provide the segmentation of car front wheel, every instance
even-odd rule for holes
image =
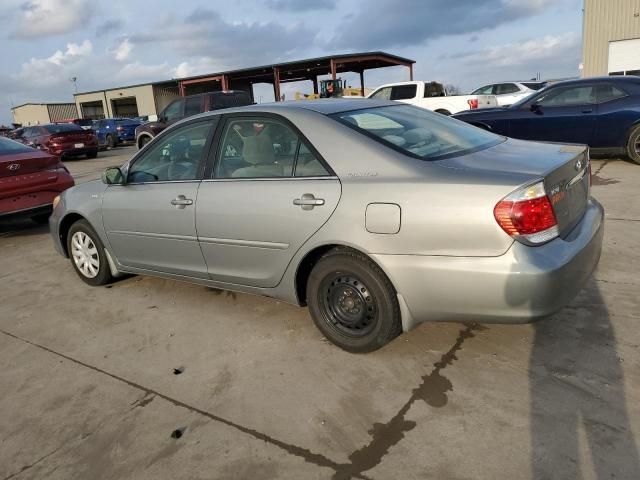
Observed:
[[[84,220],[79,220],[71,226],[67,238],[67,250],[73,267],[81,279],[89,285],[96,286],[107,284],[113,279],[109,267],[103,245],[98,236],[88,222]]]
[[[630,159],[636,163],[640,165],[640,125],[634,128],[631,132],[628,139],[627,146],[627,154]]]
[[[379,349],[401,333],[401,318],[395,289],[380,267],[363,254],[348,249],[335,249],[324,255],[313,268],[307,284],[307,299],[311,315],[317,327],[331,342],[343,349],[355,353],[364,353]]]

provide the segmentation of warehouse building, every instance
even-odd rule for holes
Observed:
[[[342,72],[354,72],[359,74],[361,91],[364,95],[364,71],[372,69],[396,66],[408,67],[409,79],[413,79],[413,65],[416,61],[382,52],[365,52],[315,58],[214,73],[191,77],[74,94],[75,103],[81,118],[99,119],[117,117],[130,117],[156,115],[177,97],[207,92],[226,90],[243,90],[249,92],[253,99],[253,85],[265,83],[272,85],[276,102],[281,99],[280,85],[287,82],[309,81],[315,93],[318,93],[318,76],[329,75],[334,79]]]
[[[78,118],[78,112],[74,103],[26,103],[12,108],[13,123],[24,126],[31,125],[45,124]]]
[[[585,77],[607,75],[640,75],[640,0],[584,0],[583,32],[583,63],[582,75]]]

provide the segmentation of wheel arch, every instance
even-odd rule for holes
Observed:
[[[140,145],[141,139],[147,136],[150,142],[154,137],[154,136],[147,132],[141,132],[136,138],[136,146],[138,149],[138,150],[142,148],[142,146]]]
[[[367,257],[372,262],[378,266],[390,281],[397,293],[397,289],[391,277],[382,265],[364,251],[355,247],[349,245],[337,243],[331,243],[317,246],[307,252],[298,264],[295,275],[295,288],[298,304],[304,307],[307,303],[306,294],[306,288],[310,274],[314,267],[323,255],[332,250],[341,250],[355,252]]]
[[[69,256],[67,241],[68,234],[70,229],[73,224],[80,220],[86,220],[86,218],[78,213],[72,211],[63,217],[59,224],[58,235],[60,239],[61,244],[66,256]]]

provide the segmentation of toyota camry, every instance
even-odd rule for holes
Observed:
[[[50,223],[56,250],[69,259],[80,278],[90,285],[102,285],[125,273],[150,275],[272,297],[309,308],[312,319],[328,340],[351,352],[373,351],[423,321],[526,322],[552,314],[572,300],[599,262],[603,232],[603,208],[590,195],[591,169],[587,147],[512,140],[413,106],[367,99],[338,99],[257,105],[202,114],[173,125],[134,155],[125,165],[105,170],[102,180],[79,185],[58,196]]]

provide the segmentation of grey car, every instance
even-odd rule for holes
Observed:
[[[553,313],[572,300],[599,262],[603,233],[603,208],[590,195],[591,172],[588,149],[584,146],[538,143],[509,139],[413,106],[366,99],[337,99],[260,105],[202,114],[180,122],[163,132],[122,167],[106,169],[102,180],[81,184],[64,192],[57,201],[50,223],[56,249],[70,261],[82,280],[91,285],[102,285],[123,274],[145,274],[277,298],[300,306],[307,305],[316,326],[336,345],[353,352],[373,351],[423,321],[527,322]]]

